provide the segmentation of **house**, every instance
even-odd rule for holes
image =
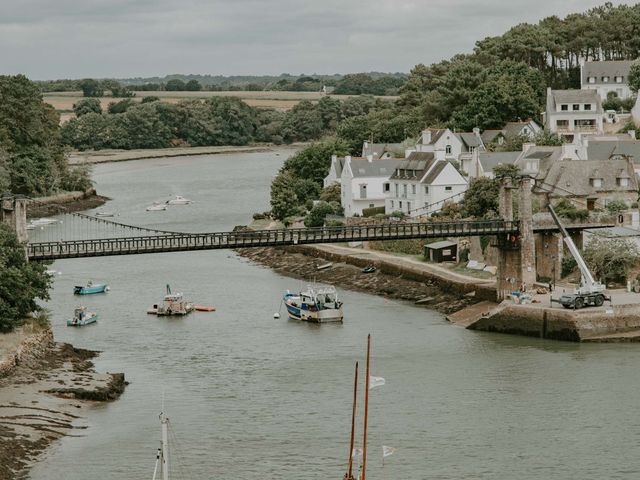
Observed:
[[[446,201],[459,201],[466,190],[468,185],[466,180],[449,161],[437,159],[435,152],[413,152],[398,165],[389,179],[385,188],[387,192],[385,207],[386,212],[400,211],[411,216],[417,216],[432,213],[441,209]]]
[[[627,99],[636,93],[631,91],[628,82],[629,70],[634,61],[590,61],[581,66],[581,90],[596,90],[602,102],[606,100],[609,93],[614,92],[618,98]]]
[[[485,146],[491,143],[504,144],[504,139],[523,136],[533,140],[537,134],[538,134],[544,130],[537,123],[530,119],[522,122],[509,122],[501,129],[489,129],[482,132],[481,138]]]
[[[358,215],[362,215],[364,208],[385,207],[385,201],[389,186],[388,182],[389,178],[404,160],[398,159],[373,160],[371,156],[367,158],[355,158],[345,157],[340,179],[341,189],[341,204],[347,217]]]
[[[340,183],[340,180],[345,161],[345,157],[339,157],[336,155],[332,155],[331,159],[331,163],[328,175],[324,178],[323,183],[323,187],[325,188],[335,183]]]
[[[584,208],[591,210],[598,208],[605,208],[610,201],[622,201],[629,206],[637,200],[638,181],[632,163],[629,159],[583,160],[569,160],[560,158],[562,153],[554,152],[543,158],[539,155],[529,156],[526,161],[531,170],[523,169],[523,173],[529,173],[535,176],[536,184],[532,191],[537,198],[544,204],[557,199],[565,198],[570,200],[579,208]]]
[[[493,168],[500,165],[514,164],[522,153],[521,151],[505,152],[495,152],[475,151],[469,160],[464,160],[461,164],[461,169],[468,174],[470,178],[476,178],[483,177],[494,178]]]
[[[399,143],[372,143],[368,141],[363,142],[362,157],[372,156],[374,160],[390,158],[397,158],[398,156],[397,152],[400,152],[401,157],[404,150],[403,144]]]
[[[460,136],[455,134],[449,129],[426,129],[422,131],[421,137],[416,145],[415,152],[433,152],[436,160],[458,160],[459,156],[462,152],[467,151],[467,148]],[[411,151],[407,151],[405,156],[408,157]]]
[[[553,90],[547,89],[546,111],[543,115],[546,129],[561,136],[567,142],[573,142],[579,134],[588,133],[603,133],[604,112],[602,108],[601,101],[596,90]]]

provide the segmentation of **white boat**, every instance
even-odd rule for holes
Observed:
[[[167,201],[166,204],[171,205],[186,205],[192,203],[192,201],[181,196],[177,195],[172,199]]]
[[[115,216],[115,212],[107,211],[99,211],[95,213],[96,218],[97,217],[113,217]]]
[[[31,225],[36,226],[43,226],[58,223],[58,220],[49,218],[41,218],[39,219],[30,221]]]
[[[194,310],[194,306],[192,302],[184,300],[182,293],[172,293],[169,284],[166,287],[166,294],[161,305],[155,304],[148,309],[147,313],[151,314],[155,314],[159,316],[186,315]]]
[[[342,303],[338,298],[337,290],[332,286],[308,286],[306,290],[301,291],[298,295],[288,291],[283,295],[283,300],[290,318],[297,320],[319,323],[338,322],[343,322],[343,316]]]
[[[147,207],[146,210],[147,211],[162,211],[167,210],[167,205],[165,204],[161,204],[156,202],[152,205]]]
[[[63,272],[51,269],[47,269],[45,273],[50,276],[61,275],[62,273]]]

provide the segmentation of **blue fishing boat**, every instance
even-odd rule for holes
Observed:
[[[74,286],[74,294],[82,295],[102,293],[106,292],[110,289],[107,284],[93,284],[92,281],[89,281],[86,286]]]
[[[313,287],[309,286],[307,289],[297,294],[292,293],[288,291],[283,295],[283,302],[287,310],[289,317],[296,320],[300,320],[317,323],[338,322],[343,322],[343,317],[342,302],[339,301],[337,292],[335,288],[331,286],[325,286]]]
[[[94,323],[98,320],[98,315],[93,312],[88,312],[86,307],[82,306],[74,309],[74,315],[72,319],[67,320],[67,326],[71,326],[78,327],[83,326]]]

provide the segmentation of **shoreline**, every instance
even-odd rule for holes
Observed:
[[[93,188],[85,192],[80,191],[76,192],[68,192],[46,197],[35,198],[27,207],[27,218],[43,217],[92,209],[104,205],[110,198],[97,194],[95,189]]]
[[[12,333],[1,335],[4,348],[0,350],[3,355],[0,361],[0,459],[0,478],[27,478],[30,467],[53,442],[65,436],[78,436],[87,428],[86,419],[82,415],[82,409],[94,402],[113,401],[122,394],[127,384],[122,373],[97,373],[92,360],[99,352],[76,348],[69,344],[54,342],[51,328],[27,323]]]

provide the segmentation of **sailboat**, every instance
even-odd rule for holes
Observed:
[[[159,467],[162,474],[162,480],[169,480],[169,457],[168,434],[168,429],[169,419],[162,412],[159,417],[161,425],[161,445],[158,449],[153,476],[153,480],[156,480],[159,469]]]

